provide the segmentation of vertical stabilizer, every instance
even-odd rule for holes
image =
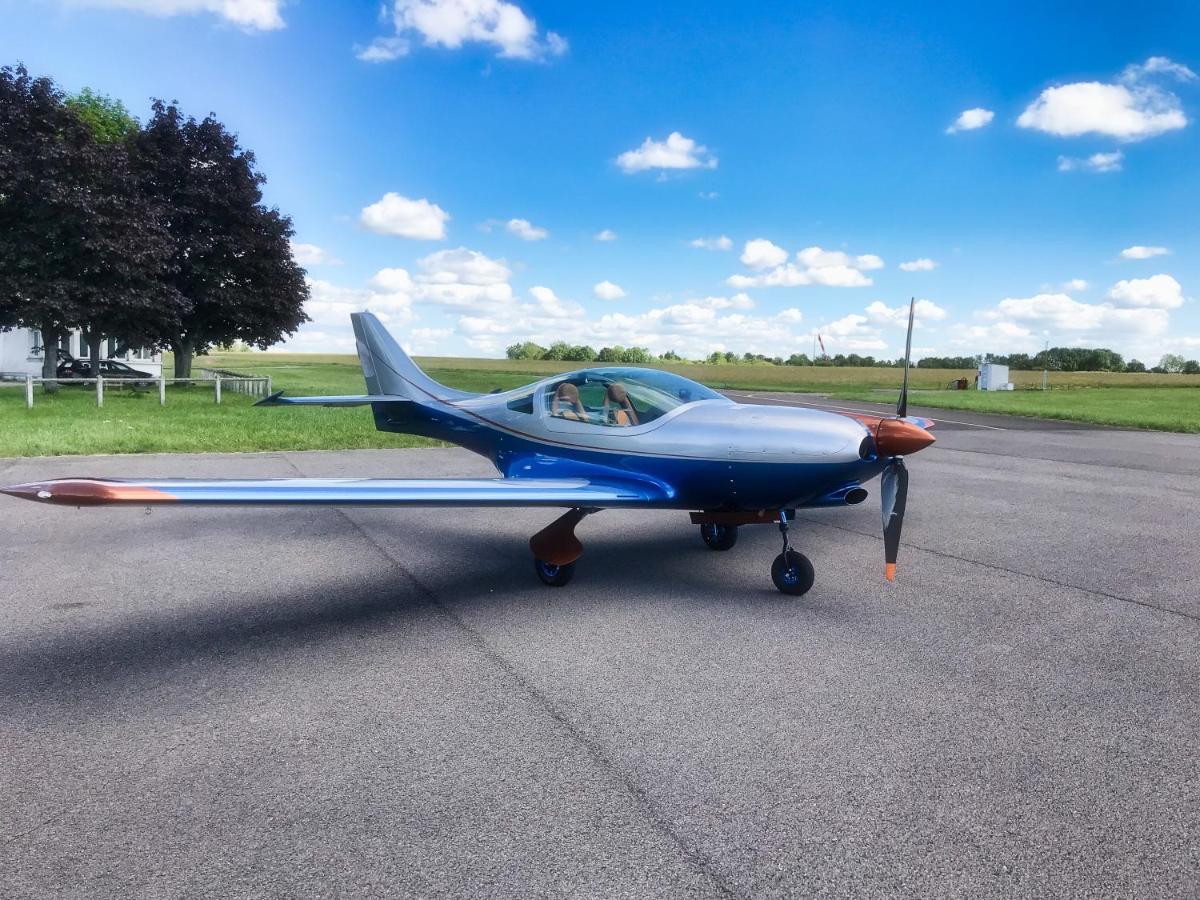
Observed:
[[[469,398],[476,395],[444,386],[426,375],[413,361],[373,314],[364,312],[351,315],[360,360],[369,394],[403,397],[418,402],[427,402],[436,400],[451,401]]]

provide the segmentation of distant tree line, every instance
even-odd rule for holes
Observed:
[[[853,353],[819,356],[814,359],[802,353],[783,358],[751,353],[715,352],[700,360],[688,360],[673,351],[655,355],[645,348],[605,347],[598,351],[590,346],[556,342],[547,348],[530,341],[510,345],[505,352],[509,359],[641,364],[656,362],[694,362],[698,364],[719,365],[826,366],[833,367],[903,367],[903,359],[878,359]],[[1015,370],[1140,372],[1200,374],[1200,362],[1172,354],[1164,355],[1158,365],[1149,369],[1135,358],[1126,362],[1120,353],[1104,348],[1054,347],[1035,354],[987,354],[971,356],[924,357],[916,363],[917,367],[929,369],[975,369],[984,362],[1006,365]]]
[[[294,233],[291,218],[262,203],[263,175],[256,169],[254,156],[212,114],[200,121],[184,115],[175,104],[154,100],[151,117],[143,126],[118,102],[87,89],[68,96],[49,78],[31,76],[23,65],[0,68],[0,328],[27,327],[42,334],[44,377],[54,377],[59,340],[75,329],[82,329],[95,373],[103,337],[117,337],[130,344],[173,350],[176,377],[190,377],[192,358],[215,345],[238,342],[265,349],[308,321],[302,307],[309,294],[304,271],[293,260],[289,242]]]

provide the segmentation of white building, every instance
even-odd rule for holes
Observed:
[[[10,330],[0,330],[0,375],[42,374],[43,356],[41,333],[21,327]],[[101,346],[101,358],[121,360],[136,369],[157,377],[162,373],[162,354],[144,348],[132,347],[119,339],[103,339]],[[60,348],[73,357],[86,359],[90,353],[80,331],[74,331],[60,341]]]

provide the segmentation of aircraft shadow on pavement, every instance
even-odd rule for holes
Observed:
[[[692,532],[673,535],[657,529],[644,536],[609,536],[589,540],[576,581],[561,589],[538,584],[528,554],[508,537],[464,535],[447,521],[445,531],[430,528],[422,538],[445,547],[470,543],[471,576],[464,577],[444,565],[413,574],[402,556],[397,556],[404,569],[390,558],[357,579],[335,578],[301,593],[231,597],[216,592],[180,607],[164,607],[149,615],[143,611],[82,633],[73,625],[95,608],[87,604],[54,604],[66,617],[35,640],[0,644],[0,712],[23,701],[78,702],[103,698],[122,684],[156,678],[188,677],[190,662],[218,659],[227,665],[300,651],[314,642],[394,632],[399,635],[442,617],[460,627],[464,615],[489,606],[579,605],[593,611],[597,605],[663,603],[778,610],[780,614],[814,616],[825,622],[847,616],[841,605],[818,590],[799,600],[779,595],[765,575],[749,582],[716,554],[704,548]],[[775,540],[753,539],[745,549],[765,565]]]

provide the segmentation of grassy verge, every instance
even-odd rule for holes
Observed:
[[[987,392],[971,391],[917,391],[910,393],[910,404],[918,406],[1085,422],[1107,425],[1177,432],[1200,433],[1200,388],[1114,388],[1081,388],[1040,391]],[[895,402],[896,393],[860,390],[841,395],[849,399]]]
[[[37,391],[33,410],[25,409],[22,387],[0,387],[0,456],[17,456],[165,452],[217,452],[431,446],[432,442],[416,437],[377,433],[368,408],[254,409],[249,398],[226,392],[221,406],[214,405],[211,387],[169,387],[167,405],[160,408],[156,391],[108,390],[104,408],[96,408],[91,389],[64,387],[54,396]],[[1052,391],[999,393],[938,391],[952,379],[974,373],[918,369],[913,371],[914,405],[1059,418],[1165,430],[1200,432],[1200,377],[1055,373],[1051,379]],[[880,390],[899,386],[900,371],[892,369],[815,368],[677,365],[670,369],[717,388],[822,392],[840,397],[880,400]],[[245,353],[206,358],[200,364],[272,376],[274,387],[293,395],[362,393],[365,388],[356,357]],[[547,375],[577,367],[574,363],[463,359],[423,359],[422,363],[433,377],[454,387],[481,392],[515,387]],[[1040,373],[1013,373],[1028,382]]]

